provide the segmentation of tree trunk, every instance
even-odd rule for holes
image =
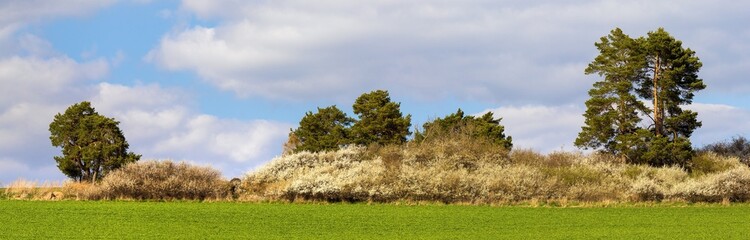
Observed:
[[[655,132],[656,136],[661,136],[663,131],[663,124],[662,107],[661,100],[659,96],[660,92],[659,85],[660,62],[660,58],[656,56],[655,68],[654,66],[653,87],[653,103],[655,127]]]

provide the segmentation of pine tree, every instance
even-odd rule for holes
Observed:
[[[595,83],[589,93],[591,97],[586,103],[585,124],[574,144],[579,147],[597,149],[617,155],[632,163],[646,163],[658,166],[678,164],[686,167],[693,153],[689,138],[693,131],[702,125],[697,120],[697,113],[682,109],[682,105],[691,104],[695,92],[706,88],[702,81],[696,74],[702,65],[693,50],[682,48],[682,43],[660,28],[656,31],[650,32],[646,38],[633,39],[626,35],[619,29],[614,29],[607,37],[602,37],[600,42],[595,44],[600,53],[584,72],[588,74],[597,74],[605,79]],[[641,115],[649,117],[653,124],[646,127],[638,126],[643,123]],[[650,108],[645,105],[644,100],[652,103]]]
[[[635,79],[642,74],[642,69],[645,63],[639,41],[630,38],[618,28],[611,31],[609,35],[601,38],[599,43],[594,44],[601,54],[585,69],[585,74],[597,74],[604,79],[595,83],[589,93],[591,97],[586,103],[585,123],[575,142],[576,146],[584,148],[602,149],[607,152],[626,158],[632,158],[630,150],[634,140],[630,135],[634,134],[638,129],[637,124],[641,121],[638,112],[646,108],[643,103],[639,101],[633,93]]]
[[[639,87],[637,91],[642,98],[652,101],[653,109],[651,117],[654,123],[654,132],[656,136],[669,136],[672,140],[681,137],[689,137],[696,128],[700,127],[701,123],[697,121],[697,113],[682,109],[682,105],[691,104],[695,92],[706,88],[706,86],[697,74],[702,64],[691,49],[682,49],[682,42],[673,38],[662,27],[657,30],[648,33],[648,37],[644,42],[642,47],[645,51],[647,61],[646,74],[640,75],[638,81]]]
[[[53,146],[62,148],[62,156],[55,156],[58,168],[67,176],[78,181],[85,181],[94,182],[104,177],[107,173],[128,163],[138,161],[141,156],[127,151],[129,145],[118,126],[119,122],[98,114],[89,102],[84,101],[71,106],[62,114],[57,114],[49,127],[51,141]]]
[[[427,123],[423,124],[423,132],[417,132],[415,135],[415,142],[421,142],[430,138],[452,137],[456,135],[464,135],[476,139],[481,139],[489,141],[508,150],[512,149],[512,138],[504,134],[504,126],[500,124],[501,119],[495,119],[493,112],[488,112],[480,117],[468,116],[459,108],[456,113],[451,114],[443,118],[439,118]]]
[[[353,106],[354,113],[358,115],[359,119],[352,127],[353,142],[362,145],[368,145],[374,143],[382,145],[393,144],[401,144],[406,141],[406,137],[411,133],[409,129],[411,125],[411,115],[403,116],[400,110],[400,103],[392,102],[387,91],[379,90],[363,94],[357,98]]]
[[[294,152],[307,151],[316,152],[323,151],[336,150],[342,145],[349,144],[350,132],[349,126],[355,121],[348,116],[334,105],[324,108],[318,108],[317,113],[307,112],[300,122],[300,126],[290,134],[290,140],[299,141],[295,143]]]

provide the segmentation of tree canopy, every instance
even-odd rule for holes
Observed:
[[[601,38],[595,45],[600,53],[586,69],[585,74],[597,74],[604,79],[594,83],[593,88],[589,91],[590,99],[586,101],[585,123],[575,142],[577,147],[598,149],[617,155],[632,163],[646,163],[659,166],[677,164],[685,166],[693,154],[689,138],[693,131],[702,125],[697,119],[697,113],[683,109],[684,105],[692,103],[695,92],[705,88],[703,81],[696,75],[702,65],[693,50],[683,48],[681,41],[675,39],[662,28],[649,32],[647,37],[631,38],[618,28],[611,31],[609,35]],[[643,117],[647,117],[650,121],[644,121]],[[645,102],[651,102],[650,107]]]
[[[295,152],[304,151],[309,151],[314,152],[332,150],[338,149],[340,145],[349,144],[350,131],[349,126],[355,121],[334,105],[324,108],[318,108],[317,113],[307,112],[300,122],[300,126],[290,135],[290,139],[297,138],[298,143],[294,150]]]
[[[354,113],[358,115],[359,120],[352,126],[352,140],[354,144],[367,145],[373,143],[382,145],[393,144],[400,144],[405,142],[410,133],[409,129],[411,125],[411,115],[403,116],[400,110],[400,103],[392,102],[387,91],[377,90],[372,92],[363,94],[357,98],[353,106]]]
[[[482,139],[487,140],[494,144],[501,146],[508,150],[512,149],[512,138],[504,133],[504,126],[500,124],[501,119],[495,119],[493,112],[488,112],[479,117],[467,115],[459,108],[456,113],[451,114],[443,118],[438,118],[430,122],[423,124],[423,132],[415,132],[415,141],[424,141],[430,138],[451,137],[457,135],[461,135],[470,137],[474,139]]]
[[[62,148],[62,156],[54,156],[58,168],[67,176],[78,181],[87,181],[94,182],[103,177],[111,171],[131,162],[138,161],[141,156],[127,151],[129,146],[119,127],[119,123],[112,118],[108,118],[98,114],[89,102],[84,101],[70,106],[63,114],[57,113],[49,127],[50,139],[53,146]]]

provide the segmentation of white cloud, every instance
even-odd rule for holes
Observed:
[[[223,171],[227,177],[237,176],[248,169],[265,162],[281,152],[281,144],[285,141],[291,124],[261,120],[252,120],[248,121],[220,118],[216,116],[196,113],[190,105],[187,94],[177,90],[165,89],[155,84],[146,85],[126,86],[104,83],[100,83],[96,94],[91,102],[101,114],[113,117],[121,122],[121,127],[131,146],[131,150],[144,155],[144,158],[157,159],[177,159],[205,165],[209,164]]]
[[[41,102],[47,99],[68,99],[78,91],[80,91],[75,84],[91,80],[100,79],[108,73],[109,69],[108,63],[105,60],[101,59],[81,63],[66,57],[41,58],[33,56],[29,57],[24,57],[15,56],[7,58],[0,58],[0,100],[0,107],[6,107],[23,102]]]
[[[69,0],[65,1],[47,0],[4,0],[0,5],[0,26],[6,26],[9,24],[26,23],[41,20],[39,19],[52,18],[62,16],[80,16],[109,5],[115,2],[114,0]]]
[[[716,104],[694,103],[686,108],[698,112],[698,120],[702,122],[703,126],[695,131],[691,139],[694,146],[702,146],[720,141],[728,140],[736,136],[743,136],[750,137],[750,110],[722,104]]]
[[[0,158],[6,159],[4,165],[16,169],[20,166],[25,166],[22,170],[3,173],[1,181],[8,181],[7,177],[21,176],[31,179],[43,179],[58,180],[63,178],[59,172],[50,173],[49,168],[55,168],[55,163],[52,157],[58,153],[50,144],[47,129],[55,114],[65,108],[67,104],[78,101],[86,92],[85,85],[106,75],[108,71],[107,63],[102,60],[80,63],[65,57],[42,58],[33,56],[27,57],[14,56],[7,58],[0,58]]]
[[[0,181],[7,182],[20,176],[30,179],[40,179],[59,180],[63,178],[59,171],[49,171],[56,168],[52,157],[60,153],[51,146],[47,129],[55,114],[64,109],[67,105],[80,100],[87,92],[86,85],[102,78],[107,75],[109,68],[106,61],[99,59],[87,62],[78,62],[67,57],[54,55],[48,57],[31,55],[26,57],[16,56],[0,58],[0,158],[4,160],[3,167],[8,170],[3,173]],[[48,51],[37,48],[36,53],[46,55]]]
[[[584,110],[582,107],[570,105],[558,106],[529,105],[527,106],[508,106],[487,110],[476,115],[480,115],[489,111],[493,112],[496,118],[502,118],[501,124],[505,126],[506,134],[512,137],[515,148],[529,148],[545,152],[549,152],[557,150],[570,150],[575,149],[573,143],[584,122],[583,114]]]
[[[347,1],[325,0],[312,2],[295,0],[264,1],[210,0],[184,0],[181,8],[202,18],[217,20],[216,26],[195,26],[165,35],[158,46],[149,53],[146,59],[166,69],[192,71],[220,89],[233,92],[240,96],[258,96],[271,99],[307,99],[354,98],[359,93],[375,88],[384,88],[403,95],[426,99],[457,98],[516,105],[531,104],[569,104],[581,102],[591,82],[581,72],[596,53],[592,44],[616,25],[637,37],[657,27],[664,26],[689,47],[700,50],[698,54],[712,56],[711,47],[723,52],[739,48],[746,54],[736,57],[746,63],[749,36],[740,34],[745,25],[725,23],[747,22],[750,18],[742,9],[750,8],[750,4],[736,1],[716,2],[684,1],[555,1],[541,2],[519,1]],[[738,66],[722,75],[707,69],[705,78],[727,83],[746,84],[736,77],[746,75],[747,71]],[[711,39],[702,36],[702,29],[716,29],[728,37]],[[708,57],[705,66],[725,65],[725,59]]]

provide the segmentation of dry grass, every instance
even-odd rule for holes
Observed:
[[[36,181],[31,181],[23,179],[19,179],[9,184],[5,190],[5,196],[10,199],[25,200],[60,200],[64,198],[64,195],[61,191],[61,184],[58,182],[50,182],[46,181],[40,184]]]
[[[102,193],[100,187],[95,184],[84,182],[78,182],[68,181],[63,184],[62,191],[63,193],[68,199],[81,200],[99,199],[102,197]]]

